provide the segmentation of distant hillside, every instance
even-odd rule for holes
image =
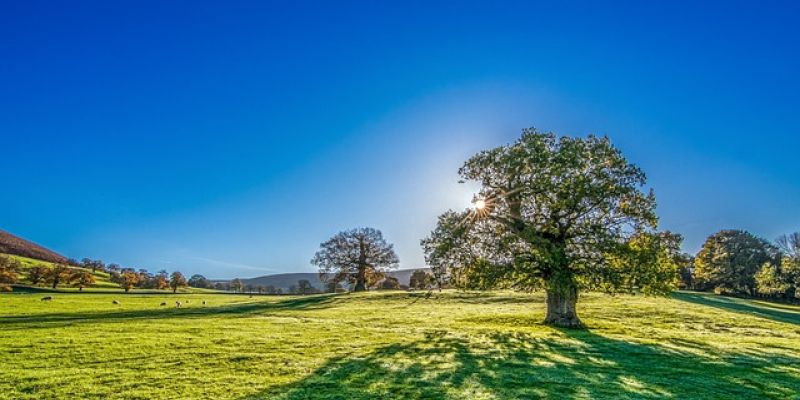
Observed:
[[[246,279],[241,279],[245,285],[262,286],[272,286],[286,290],[292,285],[296,285],[299,280],[304,279],[308,280],[316,288],[322,289],[324,286],[317,273],[287,273],[283,274],[278,274]],[[429,268],[414,268],[394,271],[386,274],[390,276],[397,278],[401,285],[408,285],[412,273],[417,269],[421,269],[429,272]]]
[[[52,262],[66,262],[66,257],[27,240],[20,238],[0,229],[0,253],[15,255],[40,260]]]

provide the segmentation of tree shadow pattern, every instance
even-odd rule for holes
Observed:
[[[443,332],[431,333],[423,340],[406,344],[392,344],[365,355],[332,359],[304,379],[288,385],[271,388],[244,398],[248,400],[265,399],[291,400],[310,399],[440,399],[630,398],[757,399],[765,398],[787,399],[800,397],[799,358],[785,354],[757,352],[720,355],[702,343],[677,340],[666,346],[635,343],[604,337],[588,331],[554,330],[553,335],[544,337],[520,333],[498,333],[465,337],[451,336]]]
[[[772,304],[765,302],[759,302],[731,297],[717,295],[704,293],[680,292],[673,293],[673,298],[691,303],[718,308],[743,314],[752,315],[780,322],[796,324],[800,325],[800,311],[793,310],[789,307],[777,304]]]
[[[0,316],[0,324],[5,330],[20,329],[46,329],[65,326],[72,326],[76,324],[98,322],[108,323],[112,322],[128,323],[132,320],[141,319],[158,319],[199,318],[222,315],[242,315],[264,313],[275,311],[319,309],[331,306],[335,301],[335,295],[315,295],[311,296],[293,298],[276,302],[258,301],[242,303],[233,303],[217,306],[202,306],[179,308],[173,306],[163,307],[158,306],[158,300],[154,300],[154,308],[150,309],[119,310],[98,312],[51,313],[28,315]]]

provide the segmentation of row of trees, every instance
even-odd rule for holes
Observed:
[[[82,291],[84,287],[92,286],[96,281],[94,275],[87,270],[71,267],[65,264],[54,264],[53,266],[37,265],[27,269],[27,280],[33,285],[43,284],[51,287],[55,289],[60,285],[65,285],[77,287]],[[10,290],[10,285],[18,282],[22,273],[22,264],[17,260],[10,257],[0,256],[0,290]]]
[[[21,262],[11,257],[0,256],[0,290],[10,290],[10,285],[24,280],[31,285],[35,286],[40,285],[55,288],[66,286],[78,287],[80,291],[96,284],[96,274],[100,272],[108,273],[110,281],[117,284],[126,292],[134,288],[161,289],[159,290],[171,289],[174,293],[178,289],[188,285],[187,280],[178,270],[170,274],[163,270],[155,274],[151,274],[145,269],[122,268],[115,264],[106,265],[99,260],[84,259],[81,263],[71,259],[66,263],[56,263],[51,265],[39,264],[24,268]],[[201,281],[195,277],[206,278],[197,275],[192,277],[197,282]]]
[[[773,243],[743,230],[724,230],[709,236],[701,249],[694,258],[689,260],[681,272],[681,279],[684,286],[688,288],[726,294],[766,297],[793,301],[800,295],[800,232],[781,236]]]

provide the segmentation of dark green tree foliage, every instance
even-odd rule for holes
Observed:
[[[433,282],[433,278],[430,274],[423,270],[416,270],[410,275],[409,286],[410,288],[419,290],[428,288],[431,284]]]
[[[664,252],[670,246],[654,234],[657,221],[654,194],[642,191],[646,176],[638,167],[629,163],[607,138],[591,136],[584,138],[559,137],[551,133],[541,133],[532,128],[524,130],[521,138],[512,144],[481,152],[469,159],[458,172],[464,181],[477,182],[481,187],[478,197],[483,207],[461,212],[448,211],[440,217],[436,228],[422,243],[427,261],[433,269],[437,283],[480,289],[496,287],[522,289],[544,288],[547,293],[547,310],[546,323],[566,327],[581,327],[576,308],[579,289],[602,289],[610,291],[639,290],[651,293],[664,293],[674,280],[675,265],[637,264],[636,259],[654,260],[654,255],[644,255],[644,248]],[[633,239],[640,234],[654,235],[646,244]]]
[[[387,243],[379,230],[372,228],[360,228],[341,232],[320,245],[320,249],[315,255],[311,262],[319,268],[320,279],[337,283],[347,282],[354,286],[354,291],[364,291],[370,283],[376,284],[383,277],[383,273],[392,269],[396,269],[399,261],[392,245]]]
[[[310,281],[305,279],[300,279],[302,280],[298,280],[297,287],[298,292],[301,294],[310,294],[314,293],[315,290]]]
[[[193,274],[188,281],[188,286],[196,288],[213,288],[213,284],[205,277],[199,274]]]
[[[394,277],[388,276],[380,283],[380,288],[383,290],[399,290],[400,288],[400,284],[398,279]]]
[[[755,275],[766,262],[778,266],[780,257],[778,250],[767,241],[748,232],[739,230],[723,230],[712,235],[707,239],[695,258],[695,268],[694,275],[696,287],[702,290],[714,290],[723,293],[754,295],[756,291]]]

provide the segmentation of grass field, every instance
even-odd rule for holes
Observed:
[[[542,294],[445,292],[428,298],[422,293],[385,292],[354,295],[291,297],[255,297],[215,294],[144,295],[102,294],[56,294],[52,302],[40,302],[41,294],[0,294],[0,398],[17,399],[83,398],[136,399],[362,399],[388,398],[409,399],[645,398],[785,399],[800,398],[800,308],[690,293],[677,293],[672,299],[588,294],[581,299],[579,311],[590,329],[583,331],[559,330],[539,324],[544,312]],[[182,309],[159,307],[162,300],[172,304],[178,299],[189,302]]]

